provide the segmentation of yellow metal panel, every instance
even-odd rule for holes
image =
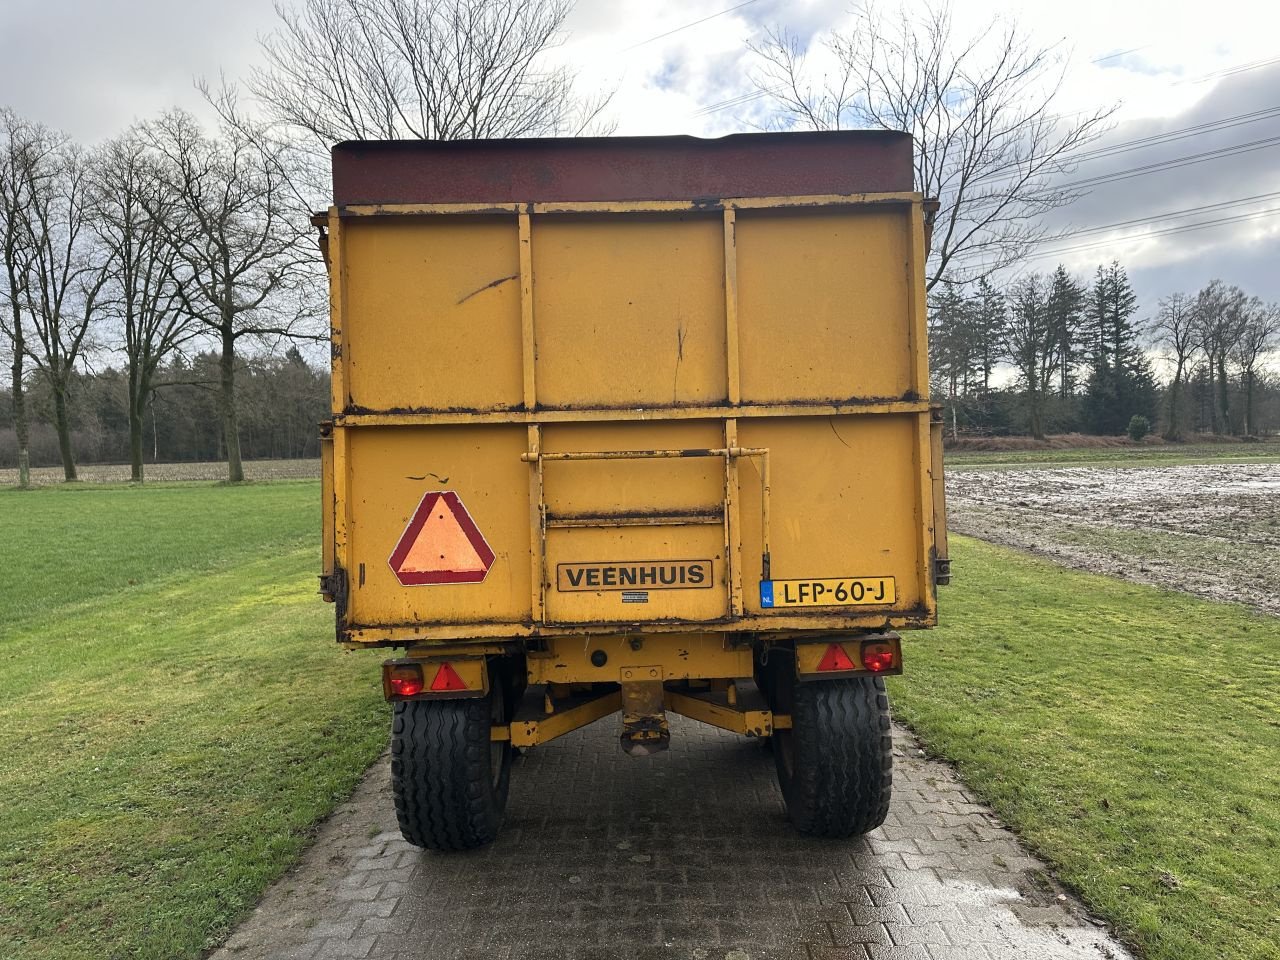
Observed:
[[[547,406],[644,407],[720,402],[726,399],[726,379],[723,221],[719,214],[674,214],[664,218],[552,217],[534,220],[532,249],[537,345],[539,403]]]
[[[723,635],[715,633],[643,637],[639,650],[633,647],[634,636],[606,635],[587,638],[555,638],[549,641],[547,651],[534,654],[528,658],[528,678],[531,685],[544,683],[619,682],[622,670],[655,663],[662,663],[664,679],[677,680],[751,676],[753,668],[752,652],[749,647],[729,648],[725,644]],[[592,659],[594,653],[604,662],[597,665]]]
[[[530,529],[526,497],[528,467],[519,460],[526,443],[526,429],[519,426],[363,429],[350,431],[351,486],[350,501],[355,507],[349,565],[351,619],[362,624],[494,622],[523,620],[530,616]],[[402,586],[387,562],[425,492],[445,489],[455,491],[496,556],[484,582],[412,586]]]
[[[408,218],[389,220],[349,220],[345,222],[346,313],[343,346],[349,377],[347,388],[350,403],[373,411],[430,408],[488,409],[517,407],[524,401],[519,235],[515,219]]]
[[[722,528],[705,526],[550,529],[547,534],[547,566],[551,581],[546,594],[546,615],[554,623],[615,621],[624,623],[677,618],[698,622],[728,616],[728,593],[726,588]],[[624,589],[603,587],[599,590],[561,589],[556,572],[561,565],[587,563],[634,567],[644,575],[644,581]],[[679,567],[689,567],[689,560],[712,569],[712,576],[696,589],[678,582]]]
[[[793,400],[830,401],[851,398],[900,398],[912,391],[927,395],[915,382],[916,365],[911,354],[910,277],[910,232],[902,208],[886,207],[867,210],[855,208],[801,212],[738,211],[736,229],[741,378],[744,403],[766,403]]]
[[[330,217],[335,349],[332,479],[334,564],[348,572],[347,638],[358,644],[540,636],[555,630],[585,644],[636,623],[640,634],[676,638],[686,620],[714,623],[719,631],[817,630],[930,625],[935,617],[929,552],[937,537],[925,384],[923,267],[918,196],[751,198],[704,204],[476,205],[345,210]],[[403,587],[386,560],[425,491],[456,491],[497,555],[482,583]],[[622,604],[618,590],[554,590],[556,565],[660,560],[711,561],[714,587],[650,592],[648,604]],[[894,577],[900,594],[893,608],[761,609],[757,585],[766,548],[775,579]],[[640,450],[722,452],[712,456],[567,462],[539,455]],[[764,500],[765,470],[772,470],[773,496]],[[723,454],[739,447],[762,451],[753,457]]]
[[[598,513],[649,513],[721,509],[724,496],[724,469],[720,458],[703,457],[672,459],[547,462],[544,466],[545,501],[550,516],[559,517]],[[665,422],[550,424],[542,429],[543,451],[549,453],[592,451],[633,451],[668,449],[718,448],[724,438],[720,424],[714,421]]]
[[[915,464],[915,426],[920,416],[882,416],[743,420],[738,427],[743,444],[769,448],[772,477],[772,577],[776,580],[867,577],[894,577],[897,584],[897,603],[888,608],[836,608],[831,612],[850,617],[910,610],[921,604],[920,571],[928,558],[921,556],[918,521],[921,480]],[[747,614],[763,612],[757,587],[760,577],[760,518],[753,506],[759,502],[762,480],[755,460],[744,460],[739,466],[742,507],[744,583]]]

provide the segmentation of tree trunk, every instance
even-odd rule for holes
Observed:
[[[1245,388],[1245,409],[1244,422],[1246,435],[1252,436],[1256,434],[1254,422],[1254,377],[1251,369],[1246,373]]]
[[[144,483],[143,444],[143,418],[136,403],[130,400],[129,420],[131,471],[131,481],[137,483]]]
[[[1163,436],[1165,440],[1173,442],[1181,441],[1180,411],[1183,364],[1179,362],[1169,387],[1168,396],[1168,407],[1166,429]]]
[[[1032,385],[1028,391],[1028,398],[1030,429],[1032,437],[1037,440],[1045,440],[1043,424],[1042,407],[1040,391]]]
[[[223,328],[221,355],[219,359],[220,375],[220,403],[223,422],[223,430],[228,468],[228,481],[234,483],[242,482],[244,477],[238,433],[238,423],[235,405],[234,358],[234,340],[228,323]]]
[[[131,368],[128,386],[128,411],[131,481],[137,483],[144,483],[143,443],[144,415],[145,398],[148,392],[137,368],[138,364],[136,358],[130,357]]]
[[[1217,356],[1217,389],[1224,433],[1232,434],[1232,428],[1229,405],[1228,384],[1225,366],[1225,350]]]
[[[55,414],[55,423],[60,453],[64,470],[64,478],[66,482],[73,482],[77,480],[77,472],[73,454],[70,433],[69,419],[66,402],[66,385],[54,382],[53,387]]]
[[[30,475],[29,436],[30,432],[23,379],[23,340],[20,331],[15,339],[12,369],[12,396],[14,423],[17,447],[18,485],[20,489],[28,489],[31,485]]]

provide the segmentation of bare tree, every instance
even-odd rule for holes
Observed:
[[[1240,288],[1224,284],[1221,280],[1215,279],[1197,294],[1194,310],[1196,344],[1205,355],[1213,398],[1212,411],[1212,425],[1214,433],[1232,433],[1229,385],[1227,367],[1231,347],[1241,331],[1242,315],[1248,298]]]
[[[1259,368],[1264,357],[1276,347],[1277,339],[1280,335],[1280,303],[1265,304],[1255,296],[1244,305],[1238,336],[1228,350],[1239,370],[1245,394],[1244,426],[1246,435],[1253,436],[1257,434],[1254,401]]]
[[[176,197],[165,185],[158,163],[136,128],[104,144],[96,156],[91,201],[93,226],[110,264],[103,312],[117,320],[126,362],[131,479],[136,483],[144,480],[143,421],[158,367],[197,332],[189,314],[182,310],[175,277],[177,273],[177,251],[166,225],[174,216]]]
[[[1045,213],[1073,202],[1083,193],[1061,179],[1074,168],[1073,156],[1104,133],[1114,107],[1065,116],[1054,111],[1066,66],[1057,46],[1038,46],[1013,23],[992,22],[965,36],[958,35],[947,5],[928,5],[918,19],[904,11],[892,21],[868,5],[855,11],[856,23],[848,33],[833,32],[824,40],[838,67],[816,84],[810,77],[805,49],[794,36],[776,28],[751,48],[762,63],[754,84],[781,108],[784,126],[823,130],[857,126],[910,132],[916,140],[916,189],[942,202],[926,275],[929,290],[942,281],[963,283],[990,275],[1025,258],[1032,247],[1052,235],[1042,221]]]
[[[149,209],[177,254],[172,277],[181,309],[203,327],[219,346],[219,402],[230,482],[244,480],[236,406],[235,367],[237,345],[246,339],[303,338],[315,313],[307,292],[314,260],[308,222],[295,214],[289,186],[279,166],[239,129],[224,125],[219,138],[207,138],[192,115],[175,110],[144,126],[143,134],[158,156],[160,181],[173,199],[172,208],[163,211],[155,204]]]
[[[83,149],[64,138],[55,137],[55,145],[37,162],[27,166],[27,195],[22,227],[26,234],[25,277],[20,281],[33,336],[26,341],[26,353],[49,386],[54,406],[54,421],[66,482],[78,479],[71,440],[68,398],[78,363],[90,345],[89,336],[99,312],[99,299],[107,278],[106,259],[89,226],[89,159]]]
[[[1166,422],[1163,438],[1169,441],[1179,441],[1183,439],[1181,420],[1183,389],[1189,366],[1198,346],[1195,307],[1194,301],[1184,293],[1174,293],[1161,299],[1151,330],[1153,342],[1167,350],[1175,367],[1166,394]]]
[[[538,136],[580,132],[599,120],[610,96],[606,93],[582,99],[574,94],[574,74],[565,67],[548,64],[547,52],[560,42],[571,0],[301,0],[295,5],[276,4],[281,27],[260,42],[267,66],[253,71],[248,86],[272,121],[293,129],[324,151],[335,142],[348,139],[461,139]]]
[[[1044,411],[1046,394],[1052,389],[1054,373],[1059,361],[1059,334],[1050,305],[1051,282],[1041,274],[1031,273],[1014,282],[1010,292],[1010,309],[1005,329],[1007,357],[1018,371],[1026,396],[1030,434],[1037,439],[1045,439]]]
[[[55,138],[47,129],[26,121],[7,108],[0,108],[0,254],[3,258],[3,313],[0,317],[0,329],[8,341],[11,366],[11,385],[17,452],[19,488],[30,487],[30,426],[26,401],[26,322],[24,318],[26,298],[26,265],[30,258],[30,234],[25,221],[30,201],[31,169],[44,163],[47,154],[54,146]]]

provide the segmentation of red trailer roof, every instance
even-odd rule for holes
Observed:
[[[421,203],[679,200],[911,191],[913,187],[912,137],[905,133],[886,131],[839,131],[831,132],[738,134],[718,139],[687,137],[564,138],[462,141],[350,141],[336,145],[332,152],[335,205]]]

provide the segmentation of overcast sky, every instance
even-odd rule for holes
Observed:
[[[1010,16],[1043,44],[1059,43],[1072,60],[1060,107],[1064,113],[1118,102],[1116,126],[1106,140],[1113,144],[1274,109],[1270,114],[1082,164],[1076,177],[1091,177],[1238,145],[1256,144],[1249,152],[1106,183],[1054,219],[1056,225],[1080,231],[1217,204],[1230,204],[1193,215],[1077,236],[1056,245],[1067,249],[1032,265],[1050,271],[1059,259],[1082,274],[1115,256],[1127,267],[1148,313],[1162,293],[1194,290],[1218,276],[1268,300],[1280,300],[1280,214],[1280,166],[1280,11],[1257,0],[1146,4],[1099,0],[1016,4],[985,0],[955,0],[953,17],[960,28]],[[0,102],[91,143],[174,104],[202,111],[193,77],[238,79],[258,60],[257,38],[277,23],[270,0],[0,0]],[[753,91],[753,62],[745,44],[770,25],[782,25],[820,47],[822,34],[849,22],[850,0],[752,0],[725,13],[737,0],[580,0],[569,21],[569,36],[557,55],[575,64],[583,86],[616,89],[613,108],[619,134],[685,134],[717,136],[769,124],[769,103],[759,99],[707,110]],[[1154,237],[1139,234],[1257,213],[1259,217]]]

